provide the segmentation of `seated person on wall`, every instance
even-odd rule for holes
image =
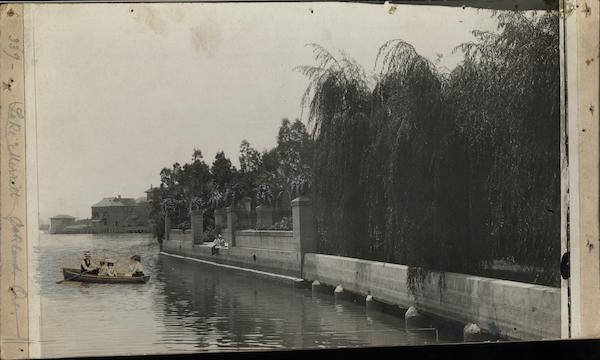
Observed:
[[[85,253],[84,251],[84,258],[81,263],[80,269],[82,273],[94,274],[98,274],[99,268],[92,261],[90,252],[86,251]]]
[[[211,255],[219,255],[219,249],[227,246],[224,239],[220,233],[214,241],[211,250]]]
[[[143,267],[141,263],[141,258],[139,255],[135,255],[130,258],[133,262],[133,263],[129,265],[130,269],[130,272],[126,275],[128,276],[135,277],[139,277],[144,276]]]

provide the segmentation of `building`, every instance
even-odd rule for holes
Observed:
[[[66,226],[63,231],[63,233],[69,234],[90,233],[92,229],[91,219],[79,219],[81,220],[76,220],[73,225]]]
[[[65,229],[69,226],[75,225],[75,217],[67,215],[61,214],[62,215],[57,215],[50,218],[50,224],[49,233],[51,234],[64,233]]]
[[[146,195],[146,201],[151,202],[153,202],[155,197],[155,195],[160,188],[153,187],[153,185],[151,184],[149,189],[145,191]]]
[[[110,232],[144,232],[149,231],[148,221],[150,212],[150,207],[148,201],[143,198],[136,199],[130,198],[124,198],[120,196],[114,197],[107,197],[92,206],[92,231],[97,233]]]

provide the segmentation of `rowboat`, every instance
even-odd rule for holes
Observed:
[[[81,274],[80,269],[74,268],[63,268],[63,275],[65,280],[84,282],[93,283],[112,283],[110,284],[119,283],[146,283],[151,277],[147,275],[138,277],[134,277],[126,276],[119,275],[115,277],[103,276],[92,274]]]

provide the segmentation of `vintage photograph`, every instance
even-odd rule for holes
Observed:
[[[39,354],[42,358],[392,346],[497,341],[556,339],[561,337],[561,53],[558,10],[503,10],[458,6],[300,2],[292,3],[29,4],[25,11],[31,68],[27,103],[35,109],[35,146],[27,145],[36,158],[36,203],[38,239],[29,238],[35,249],[34,293],[39,297]]]

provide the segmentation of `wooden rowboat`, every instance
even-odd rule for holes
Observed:
[[[151,277],[147,275],[138,277],[121,276],[121,275],[114,277],[105,276],[101,276],[93,274],[81,274],[80,269],[72,268],[63,268],[63,275],[65,280],[93,283],[146,283]]]

